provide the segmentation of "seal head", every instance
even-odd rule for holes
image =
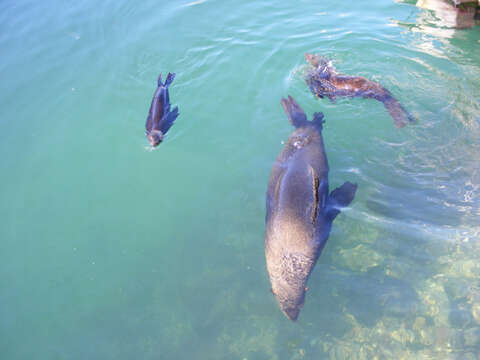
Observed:
[[[148,133],[147,138],[152,146],[155,147],[159,145],[163,140],[163,133],[159,130],[153,130]]]
[[[331,74],[335,74],[335,70],[332,65],[329,59],[319,55],[315,54],[305,53],[305,58],[308,63],[313,66],[316,76],[323,78],[329,78]]]

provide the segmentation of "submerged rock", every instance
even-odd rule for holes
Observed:
[[[451,325],[456,328],[465,328],[473,322],[473,318],[470,310],[466,304],[462,302],[455,302],[451,304],[451,308],[449,318]]]
[[[476,347],[480,345],[480,327],[474,327],[463,332],[464,345],[467,347]]]

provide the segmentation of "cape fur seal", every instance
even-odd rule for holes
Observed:
[[[162,75],[160,74],[158,78],[158,86],[154,94],[146,122],[146,136],[152,146],[156,147],[162,142],[165,135],[172,125],[177,116],[179,115],[177,106],[170,112],[170,104],[168,87],[173,81],[175,77],[175,73],[168,73],[165,83],[162,84]]]
[[[285,146],[272,167],[266,197],[266,222],[265,245],[266,262],[271,284],[271,289],[283,313],[292,321],[296,320],[304,302],[307,281],[328,238],[333,221],[340,212],[340,208],[349,205],[354,197],[358,185],[347,182],[329,194],[328,177],[329,169],[322,136],[323,113],[315,113],[312,121],[308,121],[305,114],[293,98],[289,96],[288,99],[282,99],[281,103],[291,123],[296,129],[290,136]]]
[[[351,76],[339,74],[329,60],[317,55],[305,53],[305,60],[313,66],[313,70],[308,71],[305,79],[312,92],[320,98],[327,97],[334,102],[337,96],[373,98],[383,103],[398,128],[403,127],[409,122],[414,122],[413,118],[393,96],[390,92],[378,83],[359,76]]]

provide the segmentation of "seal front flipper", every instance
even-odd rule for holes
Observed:
[[[173,124],[175,120],[178,116],[179,114],[177,105],[175,108],[166,115],[164,117],[160,123],[160,131],[164,134],[168,131]]]
[[[331,192],[327,201],[326,212],[326,218],[332,222],[340,212],[340,208],[348,206],[353,200],[357,189],[357,184],[353,184],[348,181],[341,186],[335,189]]]
[[[324,114],[321,112],[315,112],[313,115],[312,124],[316,126],[319,130],[321,130],[323,129],[323,125],[325,122],[324,118]]]

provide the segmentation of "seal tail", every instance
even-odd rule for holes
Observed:
[[[396,127],[400,128],[404,127],[408,122],[412,123],[416,120],[409,114],[397,100],[391,96],[389,96],[382,101],[386,109],[389,113],[393,120]]]
[[[172,83],[175,77],[175,73],[168,73],[167,77],[164,84],[163,82],[162,84],[162,75],[160,74],[157,81],[159,87],[162,86],[166,88]]]

